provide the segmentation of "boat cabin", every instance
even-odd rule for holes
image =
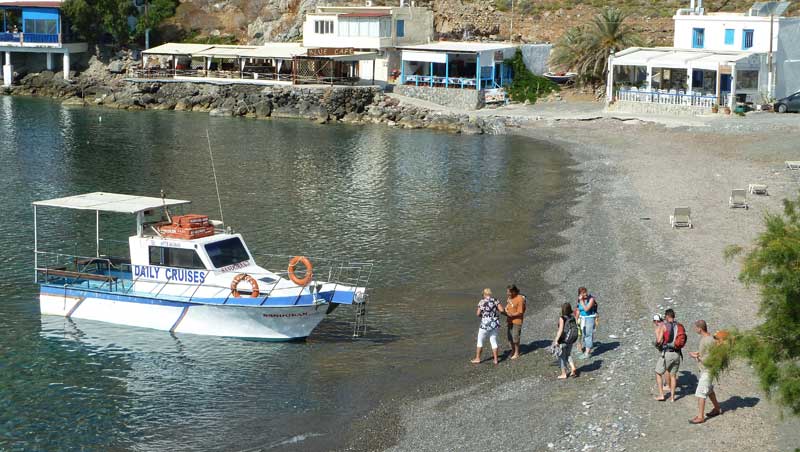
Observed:
[[[44,274],[45,278],[52,276],[81,278],[87,274],[104,275],[108,281],[123,278],[137,281],[141,279],[196,284],[204,283],[210,271],[225,273],[255,266],[253,258],[239,234],[233,234],[223,229],[221,222],[210,221],[204,215],[191,215],[169,216],[168,209],[190,203],[183,200],[113,194],[113,193],[96,192],[87,194],[34,202],[35,262],[37,279]],[[68,260],[65,255],[40,250],[36,218],[40,207],[58,207],[71,209],[95,211],[96,221],[95,256],[73,256]],[[128,252],[121,256],[115,256],[101,250],[100,212],[124,213],[136,215],[136,234],[128,238]]]

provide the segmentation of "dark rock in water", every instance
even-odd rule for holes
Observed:
[[[255,103],[255,113],[256,117],[265,118],[270,116],[272,112],[272,103],[267,100]]]

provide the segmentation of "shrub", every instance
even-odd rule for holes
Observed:
[[[534,74],[525,66],[521,50],[517,49],[515,57],[504,62],[511,66],[514,74],[511,85],[507,89],[510,98],[515,101],[535,103],[541,97],[559,90],[558,86],[549,80],[543,77]]]

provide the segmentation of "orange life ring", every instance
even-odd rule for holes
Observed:
[[[288,275],[290,280],[296,284],[300,286],[305,286],[312,281],[313,273],[313,267],[309,259],[304,256],[295,256],[290,260],[288,268]],[[299,263],[302,263],[306,269],[306,274],[304,278],[298,278],[295,274],[295,269]]]
[[[241,295],[237,288],[239,283],[244,280],[248,282],[251,286],[251,297],[255,298],[259,296],[260,293],[258,284],[255,278],[247,274],[237,274],[233,279],[231,285],[231,292],[233,296],[238,299]]]

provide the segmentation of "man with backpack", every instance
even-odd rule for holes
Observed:
[[[656,369],[655,367],[657,386],[659,394],[654,400],[661,401],[666,400],[663,385],[663,381],[665,374],[670,391],[670,401],[674,402],[677,383],[677,377],[682,359],[682,348],[685,346],[687,338],[684,326],[675,321],[675,312],[671,309],[667,309],[664,316],[664,320],[661,324],[657,326],[655,333],[656,347],[660,350],[661,355],[656,364]]]

